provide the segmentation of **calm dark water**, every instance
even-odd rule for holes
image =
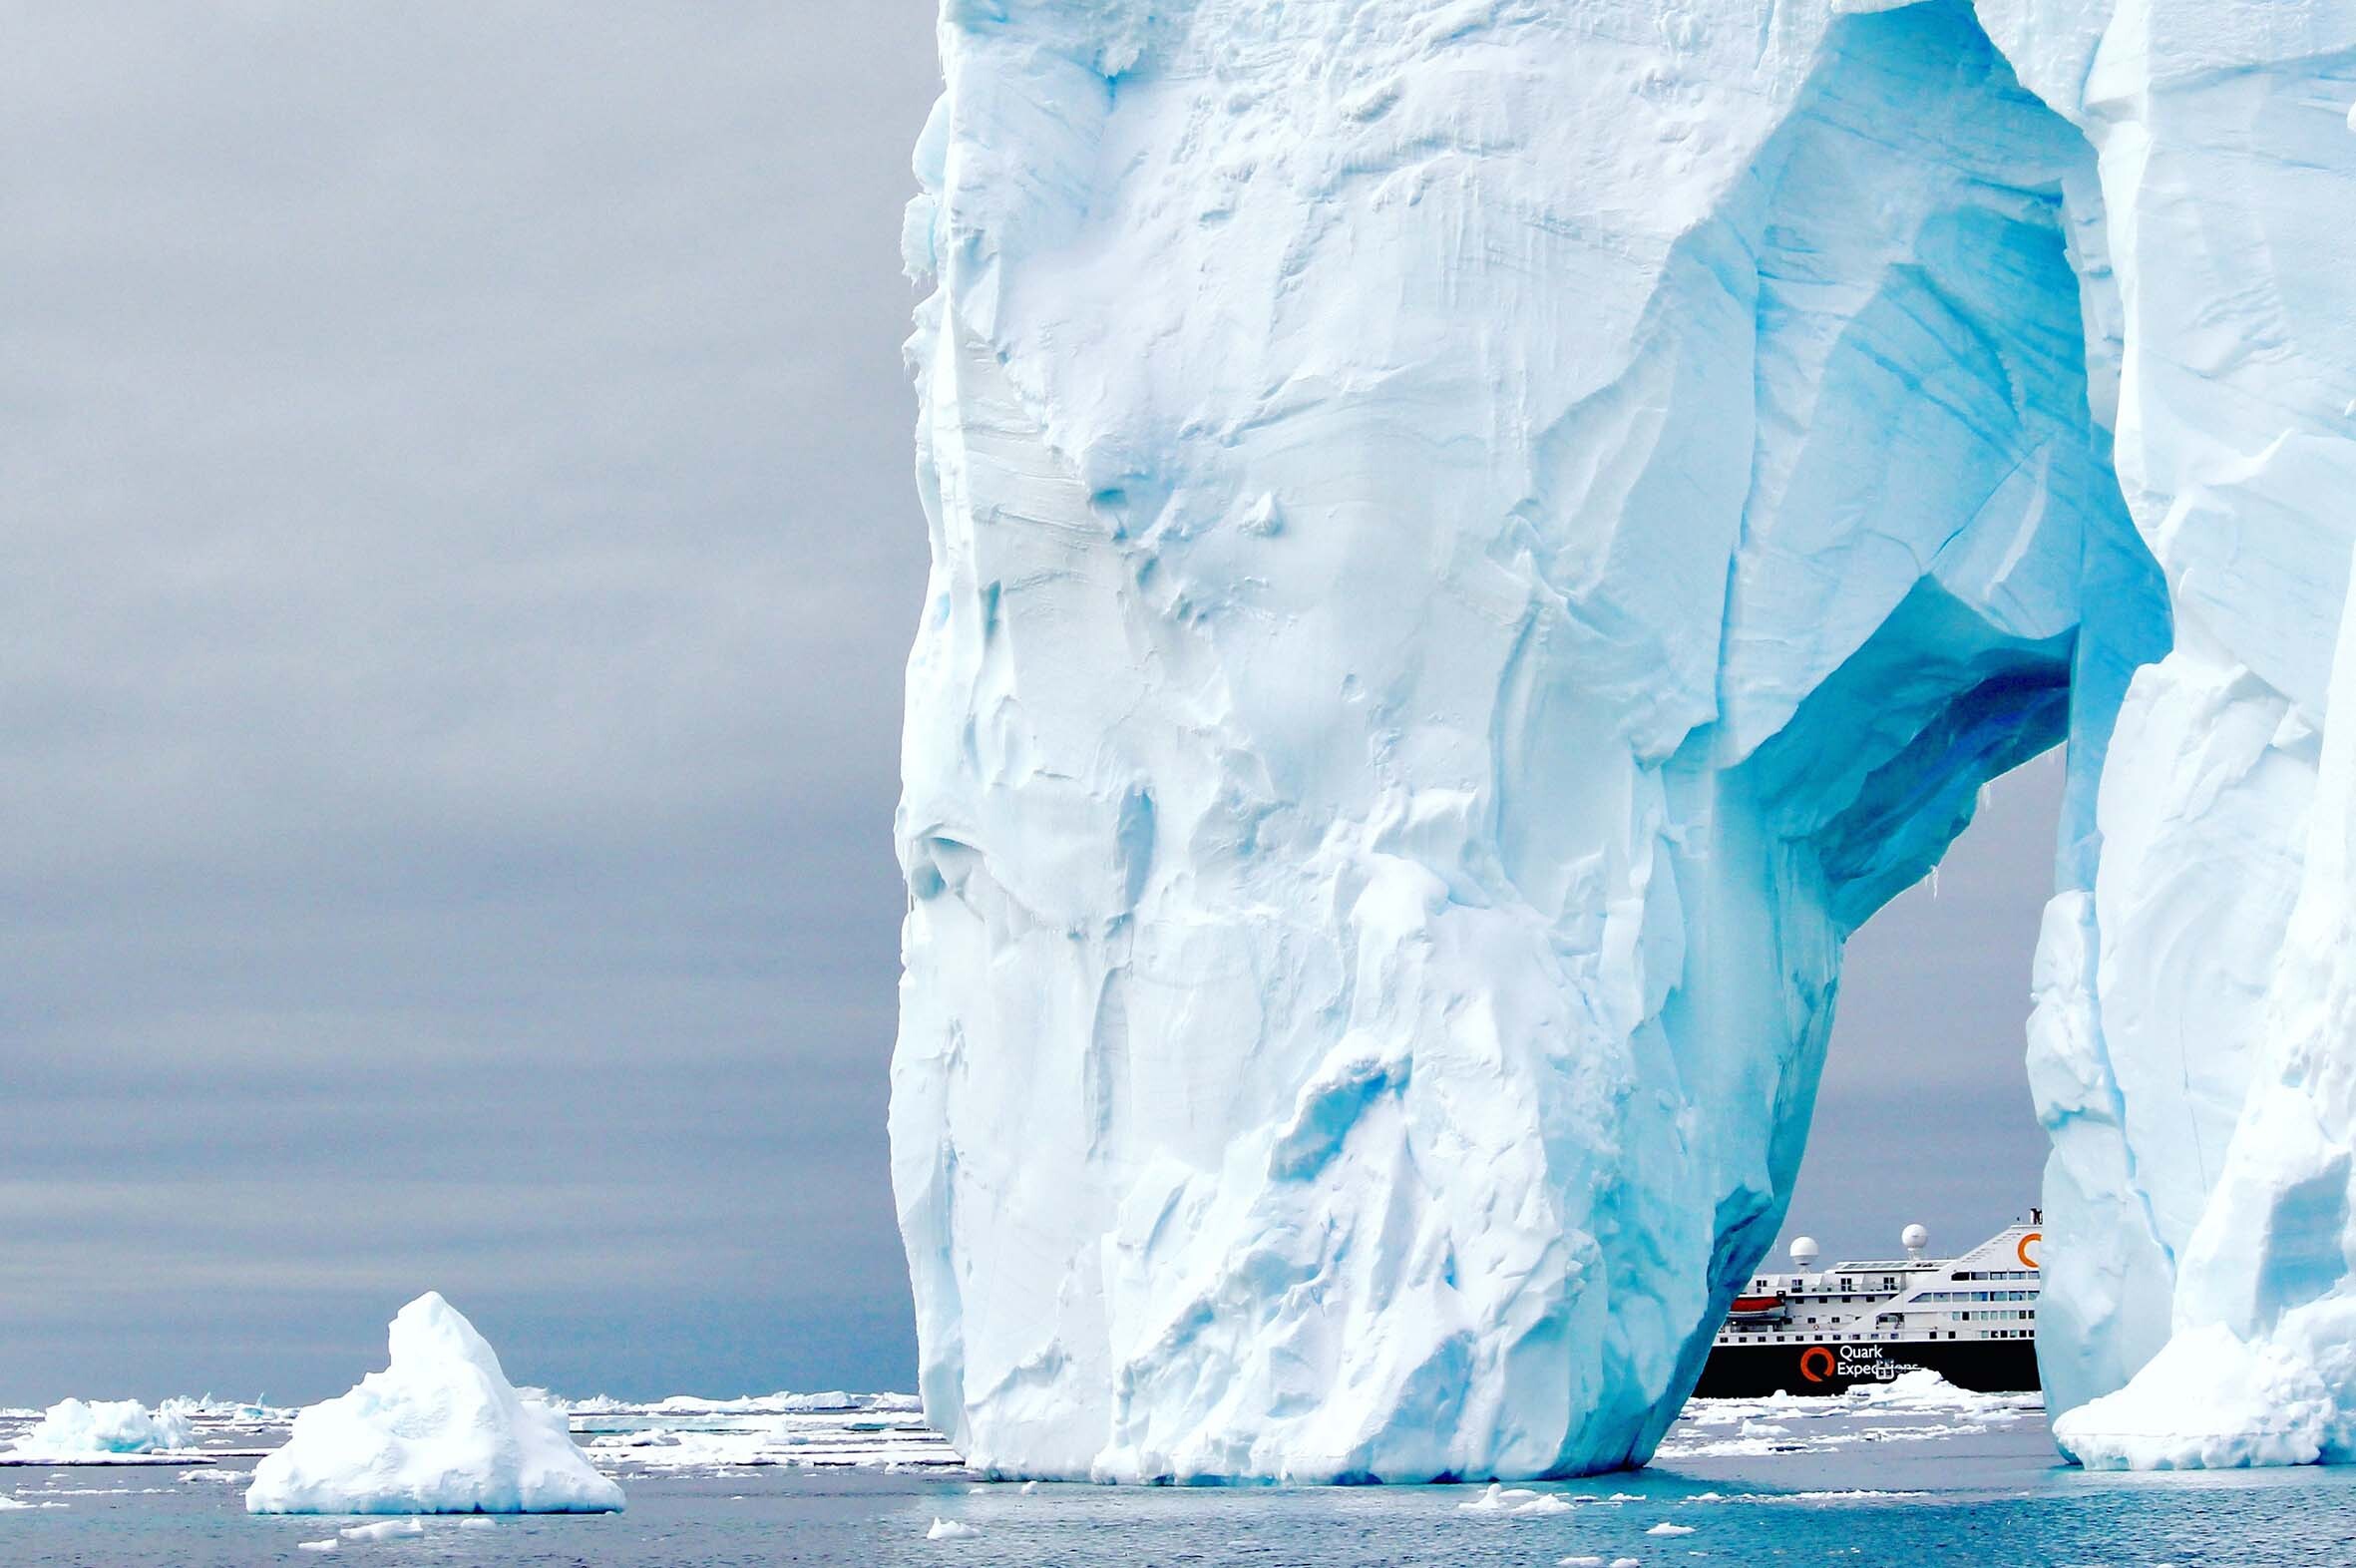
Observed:
[[[2054,1466],[2040,1431],[2012,1430],[1859,1446],[1839,1453],[1690,1460],[1677,1467],[1543,1488],[1573,1501],[1567,1513],[1499,1514],[1463,1511],[1477,1488],[1182,1489],[994,1486],[977,1493],[966,1478],[768,1466],[725,1475],[651,1474],[630,1481],[630,1511],[620,1516],[503,1520],[488,1530],[429,1520],[421,1537],[344,1542],[331,1554],[297,1549],[356,1521],[245,1515],[237,1484],[179,1480],[173,1471],[14,1470],[1,1477],[18,1499],[66,1505],[0,1512],[0,1561],[61,1564],[455,1563],[511,1564],[1112,1565],[1550,1565],[1565,1556],[1631,1557],[1646,1565],[1722,1561],[2051,1564],[2346,1564],[2356,1559],[2356,1475],[2323,1470],[2148,1477],[2087,1474]],[[1863,1486],[1928,1496],[1783,1499],[1772,1493]],[[956,1519],[980,1531],[962,1540],[926,1539],[935,1518]],[[1692,1533],[1649,1534],[1664,1522]]]

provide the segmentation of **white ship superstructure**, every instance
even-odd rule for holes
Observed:
[[[1905,1228],[1903,1258],[1846,1261],[1818,1270],[1819,1249],[1811,1238],[1796,1238],[1791,1247],[1793,1273],[1756,1275],[1729,1308],[1696,1391],[1699,1396],[1754,1396],[1781,1389],[1796,1393],[1833,1392],[1859,1381],[1885,1380],[1913,1368],[1928,1367],[1961,1386],[1992,1391],[2037,1388],[2034,1341],[2040,1278],[2041,1215],[2033,1210],[2029,1220],[2014,1223],[1959,1257],[1939,1259],[1924,1257],[1928,1236],[1918,1224]]]

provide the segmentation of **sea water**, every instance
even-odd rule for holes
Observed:
[[[205,1464],[0,1468],[0,1563],[272,1563],[990,1565],[1346,1565],[1384,1568],[1557,1564],[1567,1558],[1656,1565],[1755,1562],[2045,1564],[2344,1564],[2356,1559],[2356,1471],[2314,1469],[2150,1475],[2089,1474],[2058,1462],[2035,1400],[1945,1393],[1695,1403],[1648,1470],[1526,1487],[1171,1488],[989,1482],[972,1475],[898,1403],[818,1411],[755,1400],[693,1407],[612,1405],[576,1411],[575,1428],[595,1459],[623,1482],[630,1507],[618,1516],[423,1520],[419,1534],[346,1538],[364,1519],[244,1514],[242,1477],[282,1427],[275,1411],[204,1423]]]

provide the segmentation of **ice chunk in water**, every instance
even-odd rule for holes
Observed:
[[[257,1465],[245,1502],[254,1513],[485,1513],[614,1511],[624,1506],[620,1488],[590,1464],[573,1440],[563,1414],[518,1392],[508,1381],[494,1352],[461,1314],[433,1292],[403,1307],[389,1329],[390,1364],[339,1397],[306,1408],[297,1416],[288,1442]]]

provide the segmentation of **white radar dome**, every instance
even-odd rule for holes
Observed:
[[[1794,1239],[1789,1248],[1789,1255],[1794,1265],[1804,1271],[1815,1263],[1820,1255],[1819,1245],[1812,1237],[1802,1236]]]
[[[1910,1256],[1918,1256],[1927,1244],[1928,1238],[1927,1228],[1918,1223],[1906,1225],[1902,1233],[1901,1238],[1902,1244]]]

